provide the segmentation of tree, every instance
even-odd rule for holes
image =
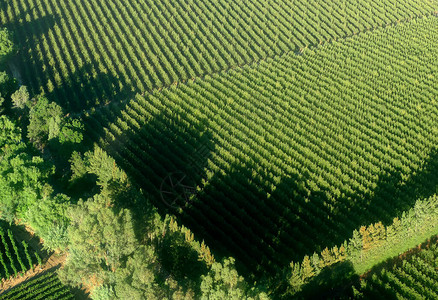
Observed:
[[[69,205],[70,199],[68,196],[62,194],[58,194],[53,197],[45,197],[36,202],[31,205],[25,215],[25,220],[37,233],[44,241],[44,247],[50,250],[65,250],[68,244],[67,228],[69,224],[69,221],[66,215],[67,209]]]
[[[77,144],[81,143],[83,139],[83,135],[84,125],[80,121],[76,119],[72,119],[65,122],[65,123],[62,127],[59,133],[59,142],[62,144],[70,143],[71,144]]]
[[[13,107],[16,108],[23,109],[26,105],[30,97],[28,90],[26,86],[21,86],[18,90],[11,95],[11,99],[13,104]]]
[[[17,88],[17,84],[14,78],[9,77],[7,73],[3,71],[4,72],[0,72],[0,106],[3,105],[4,101],[9,99],[12,94],[16,89]]]
[[[350,256],[354,256],[355,253],[359,254],[363,247],[363,242],[361,233],[357,230],[355,230],[354,229],[352,238],[350,238],[349,242],[348,253]]]
[[[41,146],[49,140],[57,137],[61,129],[61,124],[63,117],[62,108],[54,102],[49,102],[47,98],[41,97],[37,100],[35,105],[31,109],[29,115],[28,138],[37,145]]]
[[[12,53],[15,47],[12,41],[12,35],[10,31],[6,28],[2,28],[4,29],[0,29],[0,63],[2,63],[6,57]]]
[[[26,213],[33,204],[51,192],[51,188],[47,183],[47,177],[54,172],[53,166],[46,162],[40,157],[31,155],[27,146],[21,139],[21,130],[5,116],[0,116],[0,217],[10,222],[17,218],[21,219],[25,217]]]
[[[84,160],[87,168],[87,172],[97,175],[98,179],[97,185],[98,184],[105,187],[112,181],[115,180],[119,182],[126,182],[127,178],[126,174],[122,170],[116,166],[115,160],[111,157],[102,149],[96,146],[93,151],[89,151],[84,154]]]
[[[293,261],[290,265],[291,269],[291,275],[289,278],[289,282],[292,294],[294,294],[300,291],[302,286],[304,283],[300,265],[299,263],[293,263]]]
[[[335,257],[334,259],[333,255],[330,250],[326,247],[321,253],[322,258],[323,266],[328,266],[334,263],[335,261]]]
[[[305,279],[314,276],[315,274],[314,270],[311,264],[311,262],[309,256],[306,255],[303,260],[302,265],[302,271],[303,279]]]
[[[234,267],[234,258],[230,257],[222,263],[217,262],[212,265],[210,270],[207,275],[201,276],[202,280],[201,285],[201,299],[217,300],[228,299],[243,299],[247,288],[246,284],[244,281],[243,277],[238,274]]]
[[[159,268],[155,250],[152,246],[140,246],[127,261],[125,268],[120,268],[117,272],[117,277],[115,287],[115,293],[119,299],[160,299],[164,298],[164,294],[157,282],[156,274]]]
[[[64,281],[74,285],[84,284],[88,286],[96,286],[113,283],[114,272],[118,270],[138,246],[134,233],[130,212],[124,209],[117,212],[113,208],[111,204],[111,200],[103,195],[99,194],[92,198],[85,201],[80,200],[77,205],[69,208],[68,213],[70,220],[70,226],[68,227],[69,249],[69,257],[67,262],[61,273],[61,277]]]
[[[84,161],[81,156],[81,154],[75,151],[74,151],[71,156],[70,160],[69,161],[71,165],[71,170],[72,174],[71,179],[73,181],[82,177],[87,174],[87,167]]]

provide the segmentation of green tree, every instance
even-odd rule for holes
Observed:
[[[5,100],[9,100],[12,94],[16,89],[17,88],[17,84],[15,79],[10,77],[5,71],[1,72],[0,73],[0,107],[4,104]],[[9,103],[5,103],[6,107],[7,105]],[[0,109],[0,112],[4,110]]]
[[[123,209],[117,212],[113,208],[110,199],[100,194],[86,201],[79,201],[77,205],[69,208],[68,215],[70,218],[70,226],[68,227],[69,249],[69,257],[67,262],[60,274],[64,281],[74,285],[84,284],[88,286],[98,286],[104,284],[114,283],[114,274],[123,264],[138,246],[134,233],[130,212]]]
[[[164,294],[157,282],[156,274],[159,267],[154,248],[151,246],[145,246],[143,245],[137,249],[133,255],[128,259],[125,268],[120,268],[117,273],[117,280],[115,286],[115,293],[119,299],[164,299]]]
[[[300,263],[293,263],[293,261],[290,265],[291,269],[291,274],[289,278],[289,281],[290,287],[292,294],[293,294],[300,291],[302,286],[304,283],[303,277],[302,275]]]
[[[303,260],[302,265],[302,274],[304,279],[314,276],[315,274],[314,270],[311,264],[311,260],[310,260],[309,256],[306,255]]]
[[[96,300],[110,300],[115,298],[115,296],[114,291],[112,287],[107,285],[102,285],[93,289],[91,293],[90,294],[91,299]]]
[[[36,202],[31,205],[25,215],[25,220],[38,234],[44,241],[44,247],[50,250],[65,250],[68,244],[67,228],[69,223],[69,220],[66,214],[70,201],[68,196],[62,194],[58,194],[53,197],[45,197]]]
[[[10,31],[6,28],[2,28],[4,29],[0,29],[0,63],[2,63],[7,56],[11,54],[14,50],[15,49],[14,45],[12,41],[12,35]]]
[[[30,109],[29,116],[28,137],[30,141],[39,146],[43,146],[48,140],[58,137],[59,133],[61,129],[61,125],[63,118],[62,108],[54,102],[49,102],[47,98],[41,97],[37,99],[36,104]]]
[[[234,266],[234,260],[231,256],[229,259],[225,259],[223,263],[216,262],[212,265],[210,270],[207,275],[201,277],[202,280],[201,285],[201,299],[217,300],[228,299],[241,299],[245,298],[245,293],[248,287],[242,276],[239,275]]]
[[[77,144],[81,143],[83,139],[83,135],[84,125],[80,121],[76,119],[72,119],[65,122],[65,123],[62,127],[59,133],[59,142],[62,144],[70,143],[71,144]]]
[[[30,97],[28,90],[26,86],[21,86],[18,90],[11,95],[11,98],[14,109],[15,108],[23,109],[29,101]]]
[[[70,160],[69,161],[71,166],[71,170],[72,174],[71,179],[73,181],[82,177],[87,174],[87,167],[80,153],[74,151],[71,156]]]
[[[15,218],[23,219],[30,207],[40,199],[50,194],[51,189],[47,182],[47,177],[55,171],[52,166],[39,157],[29,154],[29,150],[25,143],[21,140],[21,132],[19,128],[5,116],[0,116],[0,217],[11,223]]]

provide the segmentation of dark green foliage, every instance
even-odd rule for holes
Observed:
[[[122,266],[127,257],[133,253],[137,244],[132,227],[131,214],[127,211],[114,212],[111,206],[111,200],[102,195],[96,195],[93,199],[82,201],[69,209],[68,214],[70,221],[70,225],[68,228],[69,248],[70,256],[68,262],[62,271],[63,277],[65,281],[71,284],[78,285],[84,281],[88,285],[98,285],[104,283],[111,282],[111,273],[113,273]]]
[[[58,137],[61,129],[62,124],[63,116],[62,108],[54,102],[50,102],[47,98],[43,97],[39,97],[34,105],[31,109],[29,113],[29,125],[27,129],[27,135],[30,141],[34,143],[39,146],[41,146],[48,142],[51,139]]]
[[[15,79],[10,77],[5,71],[0,71],[0,112],[3,112],[4,108],[10,106],[9,100],[12,94],[17,88],[17,83]]]
[[[67,229],[69,222],[66,213],[68,206],[69,208],[70,199],[66,196],[62,194],[57,194],[54,196],[50,196],[42,199],[30,206],[25,216],[26,221],[44,240],[44,247],[50,250],[54,250],[58,249],[65,250],[68,244]]]
[[[200,288],[201,290],[200,299],[210,300],[231,299],[229,300],[246,299],[269,299],[265,293],[250,289],[248,284],[245,281],[243,277],[239,275],[235,268],[233,258],[227,258],[221,263],[217,262],[212,265],[207,275],[201,276],[202,280]]]
[[[71,119],[73,120],[68,120],[62,127],[59,134],[59,142],[62,144],[78,144],[82,142],[83,136],[84,125],[80,121],[76,119]]]
[[[359,278],[355,271],[351,262],[340,262],[324,269],[305,286],[302,291],[293,296],[298,299],[338,299],[347,289],[348,291],[350,284]]]
[[[20,130],[9,119],[4,116],[0,116],[0,154],[3,158],[0,162],[0,209],[1,213],[0,217],[8,222],[12,222],[15,217],[24,218],[28,209],[42,197],[44,198],[50,189],[46,182],[48,176],[54,171],[49,164],[45,163],[41,157],[31,155],[30,150],[22,140]]]
[[[15,48],[14,44],[12,40],[12,35],[10,31],[6,28],[2,28],[1,30],[0,28],[0,63],[3,63],[7,56],[11,54]]]

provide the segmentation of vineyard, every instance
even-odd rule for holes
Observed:
[[[64,286],[59,280],[56,271],[48,271],[42,275],[32,279],[0,295],[0,299],[16,300],[35,299],[51,299],[55,300],[66,299],[74,299],[73,295],[68,287]]]
[[[405,259],[399,261],[391,266],[383,267],[382,270],[368,275],[366,279],[353,288],[355,299],[438,299],[438,246],[435,244],[428,249],[423,249],[416,254]]]
[[[17,277],[19,273],[23,272],[23,273],[30,269],[33,269],[36,264],[41,264],[41,259],[37,252],[32,251],[24,240],[19,244],[14,237],[11,229],[6,226],[2,225],[0,228],[0,264],[1,262],[0,269],[1,278],[7,279],[12,276]]]
[[[337,1],[266,1],[262,0],[244,1],[223,0],[219,1],[180,0],[176,1],[162,0],[158,1],[142,0],[129,2],[117,0],[106,1],[86,0],[77,1],[69,0],[56,1],[42,0],[12,0],[2,2],[0,6],[0,23],[10,28],[15,34],[15,39],[19,48],[19,59],[12,63],[19,72],[21,79],[37,93],[44,92],[70,111],[78,111],[123,98],[127,98],[137,92],[149,91],[199,76],[214,73],[289,52],[302,51],[307,47],[354,35],[361,32],[431,14],[437,9],[434,0],[367,0],[358,2],[353,0]]]
[[[436,192],[436,177],[430,172],[438,166],[436,150],[438,139],[436,94],[438,65],[436,59],[438,51],[436,38],[430,38],[430,33],[438,34],[438,18],[425,18],[409,23],[368,33],[337,43],[321,46],[302,55],[290,54],[243,68],[220,73],[143,96],[138,96],[125,107],[115,105],[103,108],[88,119],[90,140],[99,141],[154,199],[156,206],[163,207],[159,188],[170,174],[181,171],[197,185],[197,196],[180,215],[182,221],[211,244],[220,244],[225,253],[233,255],[246,267],[254,266],[251,271],[273,272],[293,259],[340,243],[363,224],[380,221],[387,223],[411,207],[417,197],[427,197]]]
[[[0,104],[2,131],[0,153],[0,189],[12,199],[0,199],[0,218],[29,227],[45,244],[45,249],[64,252],[62,267],[58,271],[43,272],[1,295],[0,299],[73,299],[68,284],[87,290],[93,298],[188,298],[200,295],[223,300],[233,293],[253,299],[286,298],[347,291],[352,298],[437,298],[437,245],[391,264],[378,265],[436,233],[438,201],[438,0],[291,0],[172,0],[58,0],[9,0],[0,2],[0,69]],[[13,234],[10,226],[0,225],[0,275],[2,279],[15,278],[42,262],[38,254]],[[344,278],[335,286],[339,274]]]

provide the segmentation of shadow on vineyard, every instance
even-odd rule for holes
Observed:
[[[374,194],[370,201],[369,206],[379,206],[383,208],[387,211],[387,214],[378,214],[378,220],[382,221],[385,225],[389,225],[394,217],[400,216],[402,212],[411,209],[417,199],[427,198],[438,192],[438,150],[434,149],[427,160],[423,165],[416,173],[411,175],[408,180],[404,181],[402,177],[402,170],[397,170],[389,175],[383,176],[380,180],[378,185],[374,192]]]
[[[18,76],[23,78],[36,94],[41,92],[41,87],[47,87],[44,92],[50,100],[56,102],[63,107],[66,111],[77,112],[90,109],[94,107],[107,104],[115,99],[128,99],[134,95],[134,89],[128,79],[120,74],[114,75],[109,72],[105,73],[100,70],[98,61],[75,56],[71,49],[65,48],[61,60],[53,58],[58,56],[56,51],[60,41],[57,41],[57,45],[47,44],[47,36],[56,34],[59,28],[55,29],[55,25],[61,26],[60,21],[60,16],[53,14],[35,17],[36,11],[32,10],[17,15],[14,21],[5,24],[14,34],[14,39],[18,49],[18,57],[12,60],[19,73]],[[50,55],[42,58],[35,56],[34,51],[40,47],[41,41],[46,41],[45,46]],[[91,53],[89,46],[84,42],[83,47]],[[30,76],[35,72],[41,76]],[[58,71],[50,73],[51,68]],[[30,21],[25,20],[32,16]],[[66,62],[72,62],[67,66]],[[41,69],[46,71],[41,73]]]
[[[96,73],[94,65],[90,63],[82,66],[69,76],[67,81],[62,84],[55,86],[51,92],[47,93],[48,99],[57,103],[64,108],[65,111],[75,112],[79,112],[83,110],[89,110],[96,107],[106,105],[110,103],[115,99],[129,99],[133,97],[134,93],[132,87],[122,75],[116,77],[107,73]],[[35,69],[42,67],[38,61],[34,65]]]
[[[57,14],[53,14],[42,16],[38,16],[38,18],[27,21],[27,18],[33,14],[33,10],[24,11],[21,7],[21,13],[15,16],[15,20],[4,24],[3,25],[13,32],[14,42],[21,50],[31,47],[35,45],[37,39],[41,38],[42,35],[47,34],[50,29],[54,27],[55,24],[59,22],[60,18]],[[8,1],[4,1],[2,5],[7,5],[4,3]],[[26,41],[25,45],[22,41]]]
[[[343,297],[346,293],[351,288],[351,284],[359,279],[351,262],[349,261],[344,261],[325,268],[307,284],[304,287],[300,293],[296,295],[296,299],[343,299]]]
[[[201,186],[206,175],[204,170],[214,148],[210,134],[205,125],[205,120],[198,120],[198,124],[194,125],[178,121],[187,119],[184,112],[161,112],[144,126],[135,132],[124,131],[124,135],[120,136],[108,146],[109,153],[114,154],[118,164],[143,188],[148,199],[163,213],[167,212],[176,213],[189,204],[196,191],[196,186]],[[144,227],[144,223],[148,218],[149,206],[140,199],[131,199],[127,198],[115,202],[120,205],[131,208],[134,213],[140,229]],[[127,154],[122,156],[117,155],[118,151]]]
[[[421,169],[403,182],[400,170],[392,171],[381,177],[371,198],[366,196],[364,201],[357,200],[350,208],[337,208],[330,210],[326,204],[330,202],[324,191],[312,191],[310,195],[305,194],[308,175],[304,174],[300,176],[283,178],[273,191],[269,191],[269,185],[262,181],[268,174],[253,174],[254,166],[247,165],[234,167],[228,174],[217,174],[211,179],[192,205],[183,216],[183,223],[188,224],[200,239],[205,239],[220,255],[236,257],[241,272],[249,272],[257,277],[277,273],[281,267],[287,266],[292,260],[299,260],[305,255],[338,245],[350,238],[353,231],[361,226],[380,221],[386,224],[391,223],[394,217],[400,217],[402,212],[412,207],[417,199],[428,197],[436,192],[438,181],[438,155],[435,150]],[[348,199],[336,199],[341,204],[352,200]],[[352,199],[358,199],[359,195],[346,195]]]

